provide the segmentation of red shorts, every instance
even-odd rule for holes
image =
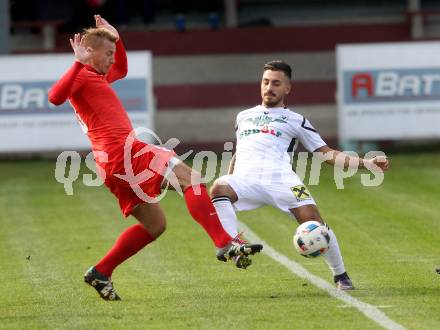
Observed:
[[[160,194],[161,190],[161,184],[167,169],[169,160],[175,156],[175,152],[170,150],[135,140],[132,146],[131,153],[131,170],[129,164],[127,169],[123,164],[120,166],[122,169],[118,171],[107,171],[111,164],[106,164],[101,167],[105,170],[106,174],[104,183],[119,201],[120,208],[124,216],[128,217],[131,213],[134,207],[145,202],[151,202],[153,198]],[[140,156],[134,157],[134,155],[145,147],[149,149]]]

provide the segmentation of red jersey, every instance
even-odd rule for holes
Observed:
[[[116,45],[115,62],[106,75],[100,74],[90,66],[75,62],[67,72],[54,84],[49,92],[49,101],[56,105],[60,105],[68,99],[72,105],[80,124],[89,137],[98,167],[98,173],[106,178],[104,182],[119,201],[120,207],[124,215],[128,216],[136,205],[150,201],[147,197],[154,197],[160,194],[163,177],[169,161],[176,154],[172,151],[144,143],[135,139],[129,150],[124,150],[126,139],[133,129],[127,114],[120,100],[109,84],[127,75],[127,57],[122,43],[119,39]],[[131,168],[127,174],[128,178],[123,178],[116,174],[126,174],[124,161],[127,155],[131,159]],[[100,159],[98,152],[105,152],[108,157],[107,161]],[[105,173],[100,172],[100,168],[104,169]],[[142,155],[134,157],[141,151]]]
[[[76,61],[70,68],[52,87],[49,92],[49,101],[56,105],[60,105],[68,99],[73,107],[79,122],[91,142],[93,151],[104,151],[108,156],[108,164],[99,164],[112,172],[121,168],[124,157],[124,145],[127,137],[133,129],[127,113],[117,95],[110,85],[113,82],[126,76],[128,70],[126,53],[121,39],[116,42],[115,62],[106,75],[101,74],[89,65],[84,65]]]

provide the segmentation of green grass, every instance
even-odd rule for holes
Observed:
[[[246,272],[216,261],[210,240],[188,214],[182,198],[170,192],[162,202],[168,221],[168,230],[159,240],[118,268],[112,277],[124,301],[115,303],[102,301],[94,291],[82,282],[82,273],[103,255],[124,228],[134,223],[133,219],[123,220],[116,201],[104,187],[86,187],[79,180],[74,186],[74,196],[66,196],[62,185],[54,180],[55,161],[9,161],[0,164],[0,328],[9,329],[83,328],[98,329],[118,328],[149,329],[229,329],[233,328],[256,329],[379,329],[378,325],[353,308],[344,308],[343,303],[294,275],[265,255],[256,256],[252,266]],[[390,318],[410,329],[440,329],[440,278],[433,270],[440,261],[440,202],[440,155],[433,153],[391,156],[392,166],[381,187],[362,187],[359,175],[345,181],[345,190],[336,190],[330,167],[324,169],[319,186],[309,186],[323,216],[337,234],[347,268],[357,288],[351,295],[367,303],[379,306]],[[331,281],[330,273],[322,259],[310,260],[297,256],[290,241],[296,224],[279,211],[267,207],[240,215],[240,219],[277,250],[303,265],[314,274]]]

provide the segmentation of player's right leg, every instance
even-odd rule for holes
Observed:
[[[254,254],[260,252],[262,248],[262,244],[250,244],[240,239],[237,224],[237,218],[236,213],[232,204],[238,201],[238,195],[227,181],[219,177],[214,183],[211,189],[212,202],[223,227],[234,240],[239,243],[246,244],[248,248],[251,252],[248,254]],[[252,260],[246,256],[232,257],[238,268],[245,268],[249,266]],[[229,257],[227,250],[223,249],[218,251],[217,258],[224,261]]]
[[[123,231],[112,247],[108,252],[96,265],[92,267],[85,273],[84,278],[85,282],[94,287],[101,297],[106,300],[120,300],[111,280],[111,276],[115,268],[129,258],[138,252],[161,235],[165,231],[166,225],[165,216],[158,203],[144,203],[136,206],[130,213],[140,222],[137,224],[129,227]]]

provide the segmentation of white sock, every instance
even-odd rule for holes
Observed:
[[[328,229],[330,240],[329,249],[323,256],[334,276],[339,275],[345,272],[345,268],[342,257],[336,237],[334,233],[326,223],[325,225]]]
[[[218,216],[224,229],[230,236],[234,238],[238,235],[237,224],[237,218],[236,213],[228,196],[224,196],[213,197],[212,201],[215,208]]]

